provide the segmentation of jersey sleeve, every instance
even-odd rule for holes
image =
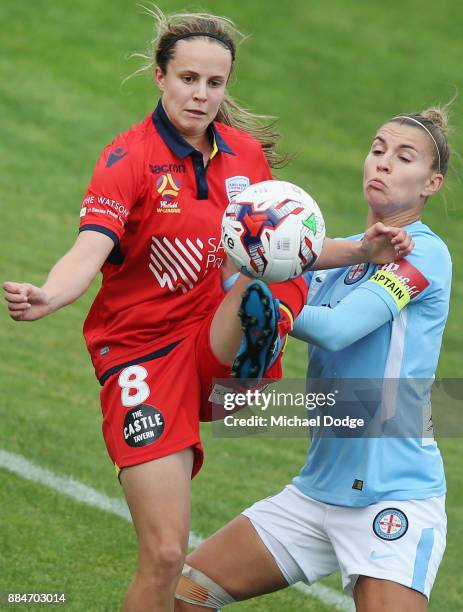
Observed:
[[[449,285],[451,281],[451,260],[445,245],[438,239],[431,235],[414,235],[415,247],[409,256],[391,263],[380,266],[367,282],[365,282],[357,291],[367,291],[375,293],[386,303],[394,317],[411,302],[418,302],[443,290],[447,291]]]
[[[99,231],[111,237],[117,246],[124,233],[126,223],[128,219],[132,208],[141,195],[143,180],[143,159],[140,145],[129,146],[123,134],[115,140],[112,144],[105,148],[96,165],[83,200],[80,215],[80,226],[79,231],[90,230]]]
[[[332,309],[324,306],[305,306],[295,322],[293,330],[290,335],[304,341],[330,351],[339,351],[360,339],[391,320],[392,316],[388,307],[381,298],[371,292],[362,293],[359,288],[351,293]],[[363,316],[357,316],[360,311]]]

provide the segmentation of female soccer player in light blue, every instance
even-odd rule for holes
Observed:
[[[445,498],[446,485],[440,452],[430,433],[427,438],[416,433],[379,437],[325,437],[315,430],[305,465],[289,486],[275,496],[259,501],[205,542],[187,558],[184,575],[178,587],[178,610],[196,612],[280,589],[301,580],[310,584],[340,568],[344,589],[353,594],[358,612],[425,611],[445,546],[446,531]],[[377,221],[406,228],[415,241],[415,250],[406,258],[384,266],[364,265],[308,274],[309,300],[295,324],[294,335],[310,344],[309,379],[384,379],[385,391],[376,409],[385,424],[397,422],[402,407],[393,394],[398,386],[387,389],[387,380],[420,381],[426,399],[437,364],[449,303],[451,279],[451,258],[443,241],[420,220],[427,199],[441,189],[448,164],[447,120],[444,111],[433,109],[419,113],[396,116],[380,127],[374,138],[364,166],[364,194],[369,206],[367,226]],[[430,420],[429,407],[425,400],[420,407],[421,422]]]

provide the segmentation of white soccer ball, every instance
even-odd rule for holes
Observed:
[[[302,189],[292,183],[276,180],[268,180],[250,186],[234,198],[226,208],[222,223],[222,241],[227,254],[240,271],[249,276],[256,277],[268,282],[282,282],[300,275],[313,264],[321,252],[325,236],[325,226],[322,214],[315,200]]]

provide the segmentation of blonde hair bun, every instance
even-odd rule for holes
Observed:
[[[447,136],[448,134],[448,113],[446,107],[431,107],[419,113],[423,118],[430,121],[437,127]]]

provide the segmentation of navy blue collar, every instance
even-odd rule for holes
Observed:
[[[186,141],[169,119],[163,107],[161,99],[160,99],[152,115],[153,122],[156,129],[166,144],[178,158],[183,159],[197,150]],[[218,151],[235,155],[234,151],[229,147],[218,132],[216,127],[213,122],[209,127],[210,133],[215,139]]]

